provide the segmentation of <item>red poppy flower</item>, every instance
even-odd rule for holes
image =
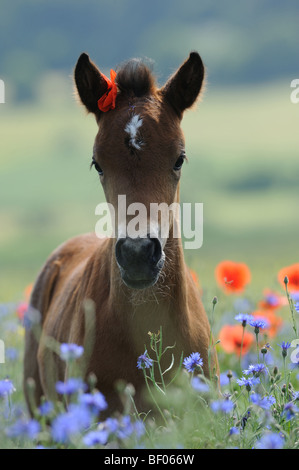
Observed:
[[[241,348],[243,331],[243,327],[240,325],[226,325],[221,328],[219,334],[219,338],[221,347],[228,353],[235,353],[240,356]],[[242,351],[242,355],[246,354],[254,341],[254,335],[245,329],[244,333]]]
[[[17,315],[22,322],[23,319],[25,314],[28,309],[30,298],[32,292],[33,286],[33,284],[31,283],[24,289],[24,293],[25,301],[20,302],[17,307],[16,310]]]
[[[285,279],[286,275],[288,279],[288,283],[287,285],[289,292],[294,292],[299,291],[299,262],[281,269],[278,274],[278,279],[280,283],[283,287],[285,289],[284,279]]]
[[[218,284],[222,287],[226,293],[239,293],[243,291],[245,287],[251,280],[251,275],[250,271],[248,267],[245,263],[238,263],[231,261],[221,261],[216,267],[215,272],[215,276]]]
[[[273,310],[259,310],[252,312],[252,314],[255,319],[265,319],[269,325],[269,327],[267,328],[262,329],[262,333],[267,335],[272,338],[276,336],[283,323],[283,319],[281,317],[277,316]]]
[[[26,302],[21,302],[18,306],[16,310],[16,311],[18,318],[22,321],[26,312],[28,309],[28,303]]]

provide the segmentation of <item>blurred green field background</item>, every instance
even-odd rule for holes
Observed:
[[[202,100],[195,109],[187,112],[183,121],[188,162],[183,168],[181,186],[181,202],[204,202],[204,242],[201,250],[186,250],[187,263],[199,274],[203,288],[216,289],[213,273],[216,264],[224,258],[247,262],[253,273],[253,284],[260,291],[266,285],[275,286],[277,269],[298,260],[298,180],[299,176],[298,137],[299,106],[290,102],[290,84],[286,80],[268,84],[220,88],[208,84]],[[0,110],[1,135],[0,186],[0,260],[0,297],[2,302],[19,300],[24,287],[34,280],[42,264],[52,250],[66,239],[78,234],[94,230],[97,217],[94,213],[96,205],[105,199],[95,170],[89,171],[96,126],[93,116],[87,116],[72,96],[72,81],[54,78],[46,83],[37,103],[19,106],[1,105]]]

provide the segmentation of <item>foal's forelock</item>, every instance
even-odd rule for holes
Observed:
[[[149,67],[139,59],[132,59],[121,65],[117,70],[117,85],[121,93],[124,94],[139,98],[143,96],[152,94],[156,88],[155,79]]]
[[[142,139],[141,128],[144,122],[142,115],[137,109],[137,104],[143,103],[143,107],[147,108],[150,102],[155,103],[154,97],[157,90],[154,77],[149,67],[139,59],[132,59],[121,66],[117,71],[117,84],[119,91],[118,101],[122,107],[122,102],[123,102],[128,111],[128,118],[125,127],[126,139],[125,141],[128,148],[133,151],[140,151],[145,143]]]

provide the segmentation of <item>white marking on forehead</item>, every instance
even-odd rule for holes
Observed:
[[[137,140],[138,131],[139,129],[142,125],[143,121],[140,117],[139,115],[134,115],[131,119],[127,124],[125,128],[125,132],[129,134],[130,138],[130,146],[136,148],[134,149],[140,150],[141,148],[141,142]]]

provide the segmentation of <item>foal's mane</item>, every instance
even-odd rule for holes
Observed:
[[[120,66],[117,70],[117,75],[116,80],[119,90],[124,94],[132,94],[137,97],[141,97],[149,94],[153,92],[155,88],[155,78],[149,66],[144,63],[141,59],[131,59]]]

